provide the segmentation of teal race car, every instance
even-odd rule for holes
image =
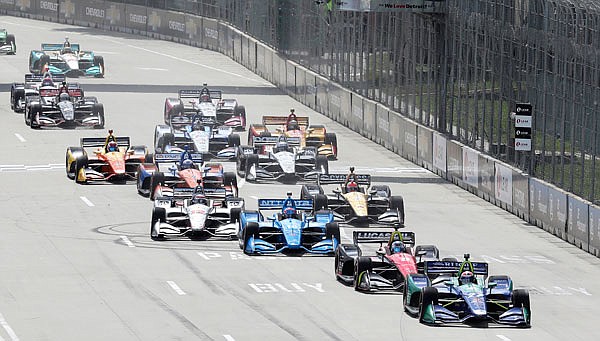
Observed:
[[[488,277],[488,263],[469,261],[469,255],[465,254],[464,261],[459,262],[455,259],[438,261],[424,261],[424,274],[412,274],[408,276],[404,288],[404,310],[408,313],[418,317],[421,323],[432,325],[441,325],[455,323],[465,323],[475,325],[491,322],[501,324],[527,328],[531,327],[531,310],[528,290],[522,289],[513,289],[513,283],[511,278],[505,275]]]
[[[4,53],[12,55],[16,54],[16,45],[15,36],[12,34],[8,34],[7,30],[5,29],[0,29],[0,52],[4,52]]]
[[[29,58],[29,68],[31,73],[42,73],[49,72],[53,75],[63,75],[70,78],[82,76],[104,77],[105,69],[103,57],[95,54],[91,51],[82,51],[79,44],[72,44],[67,41],[64,44],[51,44],[45,43],[41,44],[41,50],[31,50]]]

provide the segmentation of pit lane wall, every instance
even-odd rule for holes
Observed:
[[[422,125],[416,123],[382,105],[369,100],[285,58],[276,51],[224,22],[187,14],[101,0],[0,0],[0,13],[31,18],[136,34],[177,42],[221,52],[277,86],[302,103],[413,162],[435,173],[451,182],[580,248],[600,257],[600,208],[542,181],[530,177],[519,170],[483,154]],[[111,63],[107,63],[109,73]]]

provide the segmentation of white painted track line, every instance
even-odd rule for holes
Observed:
[[[179,295],[186,295],[186,293],[173,281],[167,281],[167,284]]]
[[[503,335],[495,335],[499,338],[504,341],[511,341],[511,339]]]
[[[15,332],[14,331],[7,322],[2,314],[0,312],[0,323],[7,333],[12,341],[18,341],[19,339]]]
[[[14,135],[17,136],[15,137],[21,141],[19,142],[26,142],[26,140],[23,136],[18,133],[14,133]]]
[[[84,203],[90,207],[94,207],[95,205],[88,199],[84,196],[80,196],[80,198]]]
[[[222,336],[226,339],[224,340],[231,341],[235,341],[235,339],[230,335],[226,334]]]
[[[127,236],[120,236],[121,240],[129,247],[134,248],[135,246],[128,238]]]

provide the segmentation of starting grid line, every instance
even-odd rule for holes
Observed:
[[[45,171],[64,170],[65,164],[46,164],[44,165],[0,165],[0,172],[17,172],[38,171]]]

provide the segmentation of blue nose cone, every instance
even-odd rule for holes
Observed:
[[[302,227],[303,223],[301,221],[293,219],[286,219],[281,221],[282,228],[283,232],[288,248],[293,249],[298,249],[301,245]]]

